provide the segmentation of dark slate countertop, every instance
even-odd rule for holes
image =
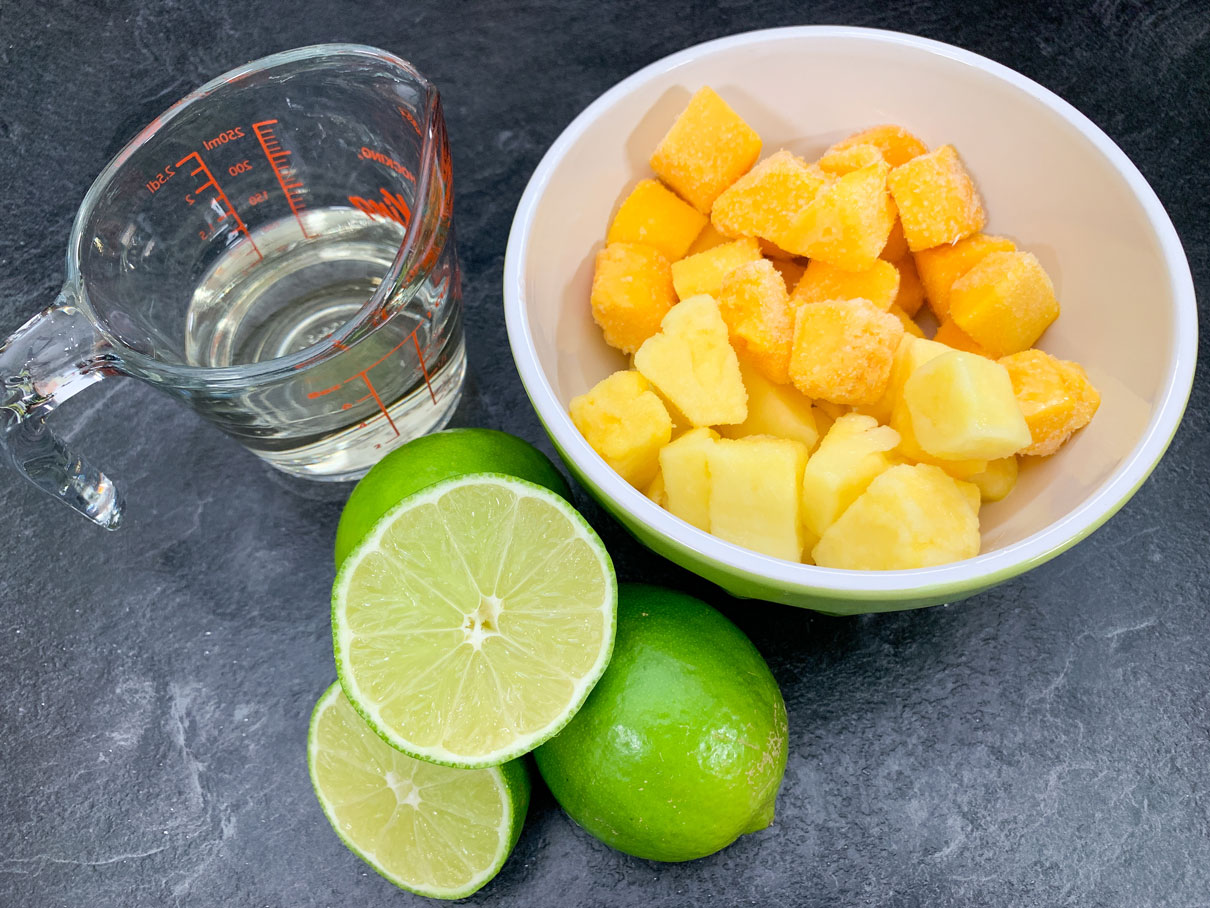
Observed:
[[[580,831],[539,788],[522,839],[502,874],[470,902],[503,906],[1082,906],[1202,906],[1210,904],[1210,496],[1210,393],[1200,380],[1166,459],[1121,513],[1080,546],[1034,572],[958,606],[845,620],[725,597],[637,545],[579,490],[576,499],[614,553],[620,578],[666,583],[710,598],[751,634],[782,686],[789,710],[792,749],[775,825],[706,860],[662,866],[617,854]],[[421,904],[379,878],[342,847],[321,814],[307,780],[303,742],[311,704],[333,677],[327,608],[332,538],[344,488],[287,482],[194,414],[142,384],[121,380],[86,392],[65,407],[59,423],[126,487],[128,524],[106,535],[2,469],[0,500],[7,526],[0,578],[0,906],[375,906]],[[702,3],[453,3],[182,0],[161,4],[13,0],[0,7],[0,336],[54,298],[73,212],[97,171],[139,128],[189,89],[233,66],[281,48],[334,40],[376,44],[410,59],[441,87],[452,141],[471,377],[454,424],[505,428],[549,448],[509,357],[499,296],[504,247],[515,204],[540,155],[578,111],[622,77],[670,52],[723,34],[779,24],[840,23],[898,29],[953,43],[1013,67],[1070,100],[1118,142],[1151,182],[1181,233],[1203,301],[1210,292],[1210,167],[1210,7],[1196,0],[1051,4],[953,0]]]

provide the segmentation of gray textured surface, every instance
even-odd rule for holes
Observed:
[[[518,906],[672,905],[1083,906],[1210,905],[1210,490],[1210,398],[1201,380],[1168,457],[1122,513],[1078,548],[1031,574],[960,606],[842,621],[758,603],[720,603],[752,636],[783,686],[791,717],[791,756],[776,825],[705,861],[666,867],[627,858],[588,838],[539,792],[515,856],[473,903]],[[333,836],[308,789],[303,744],[309,707],[332,677],[326,606],[330,547],[342,490],[289,484],[170,400],[132,382],[111,382],[74,400],[64,418],[92,455],[123,482],[131,502],[127,527],[107,536],[2,471],[0,489],[8,531],[0,577],[0,906],[358,906],[419,904],[366,870]],[[410,58],[443,89],[454,152],[472,378],[456,423],[504,428],[545,444],[508,357],[498,287],[511,212],[540,154],[584,104],[633,69],[696,41],[768,24],[828,22],[899,28],[959,44],[1016,68],[1071,100],[1118,141],[1156,188],[1185,243],[1202,298],[1210,291],[1210,241],[1203,218],[1210,189],[1210,10],[1204,2],[1103,0],[1069,7],[981,2],[642,4],[531,2],[513,4],[204,2],[120,3],[0,3],[0,332],[10,332],[57,291],[70,218],[94,174],[136,130],[184,91],[237,63],[281,48],[332,39],[374,43]],[[619,575],[710,593],[700,582],[639,548],[581,495],[580,502],[617,556]]]

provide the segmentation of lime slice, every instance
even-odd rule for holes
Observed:
[[[420,759],[466,769],[497,765],[528,752],[558,732],[581,705],[608,663],[615,631],[617,588],[612,564],[598,536],[567,501],[544,487],[500,474],[477,473],[441,482],[410,496],[386,514],[347,557],[334,583],[332,619],[336,665],[341,685],[354,708],[391,746]]]
[[[530,783],[521,761],[477,771],[458,770],[415,760],[388,746],[368,728],[346,700],[338,684],[333,684],[320,698],[312,714],[308,743],[308,764],[313,785],[323,811],[346,846],[388,880],[409,891],[433,898],[462,898],[478,890],[497,874],[520,835],[529,799]]]

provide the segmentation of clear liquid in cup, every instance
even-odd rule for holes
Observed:
[[[290,474],[337,480],[357,478],[390,449],[408,439],[443,427],[459,399],[466,363],[454,305],[445,305],[453,279],[453,267],[437,267],[406,305],[367,337],[330,359],[300,372],[298,379],[240,391],[240,406],[221,407],[222,401],[206,404],[207,414],[264,459]],[[186,320],[185,355],[190,364],[210,368],[245,365],[288,356],[321,341],[350,320],[378,290],[404,239],[404,226],[386,218],[371,220],[357,209],[329,207],[264,224],[250,234],[261,259],[251,252],[251,243],[236,243],[209,268],[193,294]]]

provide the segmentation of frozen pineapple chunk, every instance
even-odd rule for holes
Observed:
[[[918,367],[944,353],[949,352],[949,348],[941,344],[906,333],[894,351],[890,376],[885,392],[875,403],[858,407],[859,412],[871,416],[881,423],[888,424],[895,403],[899,400],[903,386],[907,379]]]
[[[939,320],[944,320],[948,316],[950,291],[955,281],[992,252],[1015,252],[1015,246],[1010,239],[977,233],[950,245],[944,245],[914,253],[914,261],[930,307]]]
[[[895,219],[895,208],[886,186],[888,167],[884,162],[878,162],[843,175],[821,189],[812,202],[795,215],[781,246],[796,255],[804,255],[848,270],[859,271],[871,268],[885,246]]]
[[[978,486],[972,481],[955,480],[956,485],[962,493],[968,504],[977,516],[981,508],[982,500],[982,495]]]
[[[877,258],[871,267],[863,271],[847,271],[819,260],[810,260],[802,277],[794,288],[793,302],[801,303],[862,298],[867,300],[884,311],[890,308],[898,293],[900,278],[898,270],[891,263]]]
[[[958,460],[967,459],[990,460],[1010,456],[1030,444],[1030,432],[1013,391],[1007,368],[982,356],[958,351],[949,351],[918,366],[903,384],[902,398],[908,409],[916,439],[924,450],[936,457]]]
[[[654,179],[644,179],[639,182],[617,211],[607,233],[607,243],[641,243],[657,248],[670,262],[683,258],[708,221],[706,217]]]
[[[620,371],[608,376],[586,393],[572,399],[569,408],[573,422],[592,448],[630,484],[641,489],[653,481],[659,466],[658,456],[660,449],[669,442],[671,435],[671,420],[665,408],[644,377],[634,371]]]
[[[747,416],[746,395],[735,353],[728,340],[727,327],[713,298],[707,295],[699,295],[683,301],[672,308],[662,322],[661,331],[647,340],[635,354],[635,366],[695,427],[742,423]]]
[[[819,540],[812,553],[817,566],[854,570],[897,570],[929,567],[975,557],[980,549],[979,520],[966,496],[955,480],[938,468],[928,465],[897,465],[881,473]]]
[[[987,351],[978,344],[964,332],[951,319],[946,318],[940,324],[934,336],[933,340],[955,350],[987,356]]]
[[[893,462],[888,454],[899,442],[898,433],[885,426],[879,426],[872,418],[857,414],[846,414],[837,419],[820,442],[818,450],[810,456],[803,474],[801,489],[803,522],[805,527],[816,536],[821,536],[880,473],[889,468]]]
[[[794,320],[784,282],[776,268],[767,260],[762,259],[741,266],[730,273],[724,280],[717,297],[720,312],[728,328],[730,340],[737,353],[746,358],[771,381],[783,384],[789,384],[788,368]]]
[[[676,294],[682,300],[702,294],[717,295],[724,279],[739,266],[748,263],[758,261],[762,258],[758,243],[752,238],[745,238],[716,246],[673,263],[671,267],[672,280]]]
[[[927,146],[918,138],[903,127],[892,124],[883,124],[860,131],[836,143],[828,149],[827,155],[858,145],[871,145],[878,149],[886,161],[892,168],[900,166],[913,158],[928,152]]]
[[[767,435],[800,441],[810,450],[816,446],[819,436],[815,410],[808,399],[792,386],[772,382],[755,366],[740,355],[739,360],[741,373],[748,396],[748,418],[738,425],[720,427],[721,434],[732,439],[755,435]]]
[[[1029,252],[991,252],[953,283],[950,295],[950,316],[961,329],[992,357],[1001,357],[1030,348],[1058,316],[1060,309],[1051,281],[1036,257]]]
[[[797,308],[789,371],[793,384],[810,398],[840,404],[860,405],[874,403],[882,396],[889,380],[894,352],[905,331],[897,318],[863,299],[805,303]]]
[[[645,496],[661,507],[667,508],[667,497],[662,473],[658,469],[655,477],[644,492]]]
[[[1016,484],[1018,473],[1018,461],[1016,455],[989,461],[985,470],[970,477],[969,481],[977,487],[984,502],[1000,501],[1010,493]]]
[[[951,244],[981,229],[986,221],[986,216],[979,196],[970,177],[952,146],[944,145],[933,152],[918,156],[892,170],[887,179],[909,248],[914,252],[945,244]]]
[[[711,223],[722,234],[735,237],[758,237],[781,246],[787,233],[793,216],[810,202],[827,181],[827,177],[816,167],[808,165],[789,151],[781,150],[759,164],[729,187],[715,201],[711,213]]]
[[[839,176],[870,165],[885,161],[881,151],[874,145],[863,143],[855,143],[842,148],[830,148],[817,162],[820,169],[827,174]]]
[[[650,160],[651,167],[665,183],[703,214],[708,214],[717,197],[751,168],[759,156],[761,148],[760,136],[715,92],[706,85],[698,90],[657,147]]]
[[[709,449],[708,466],[710,477],[709,515],[711,533],[719,538],[770,556],[796,562],[802,559],[804,541],[798,493],[808,455],[806,445],[796,441],[768,437],[752,436],[735,440],[720,439]]]
[[[1021,453],[1039,456],[1052,455],[1072,434],[1090,421],[1099,406],[1100,396],[1089,380],[1083,368],[1073,362],[1060,360],[1040,350],[1031,349],[1003,357],[999,361],[1008,371],[1014,393],[1029,427],[1031,442]]]
[[[602,329],[606,343],[627,353],[632,353],[649,337],[657,331],[663,318],[677,301],[668,260],[656,248],[638,244],[614,243],[599,252],[596,258],[591,294],[591,310],[595,321]]]
[[[909,411],[901,395],[893,406],[888,425],[900,435],[898,454],[904,459],[915,463],[936,466],[955,478],[961,480],[967,480],[987,469],[988,461],[984,459],[966,459],[958,460],[935,457],[924,450],[917,440]]]
[[[709,453],[719,435],[710,428],[702,427],[691,430],[664,447],[659,453],[660,473],[663,477],[666,508],[673,514],[701,530],[709,532],[710,476],[707,465]]]
[[[915,317],[921,308],[925,298],[925,292],[912,256],[909,254],[891,261],[899,274],[899,287],[893,304],[900,308],[910,317]]]

